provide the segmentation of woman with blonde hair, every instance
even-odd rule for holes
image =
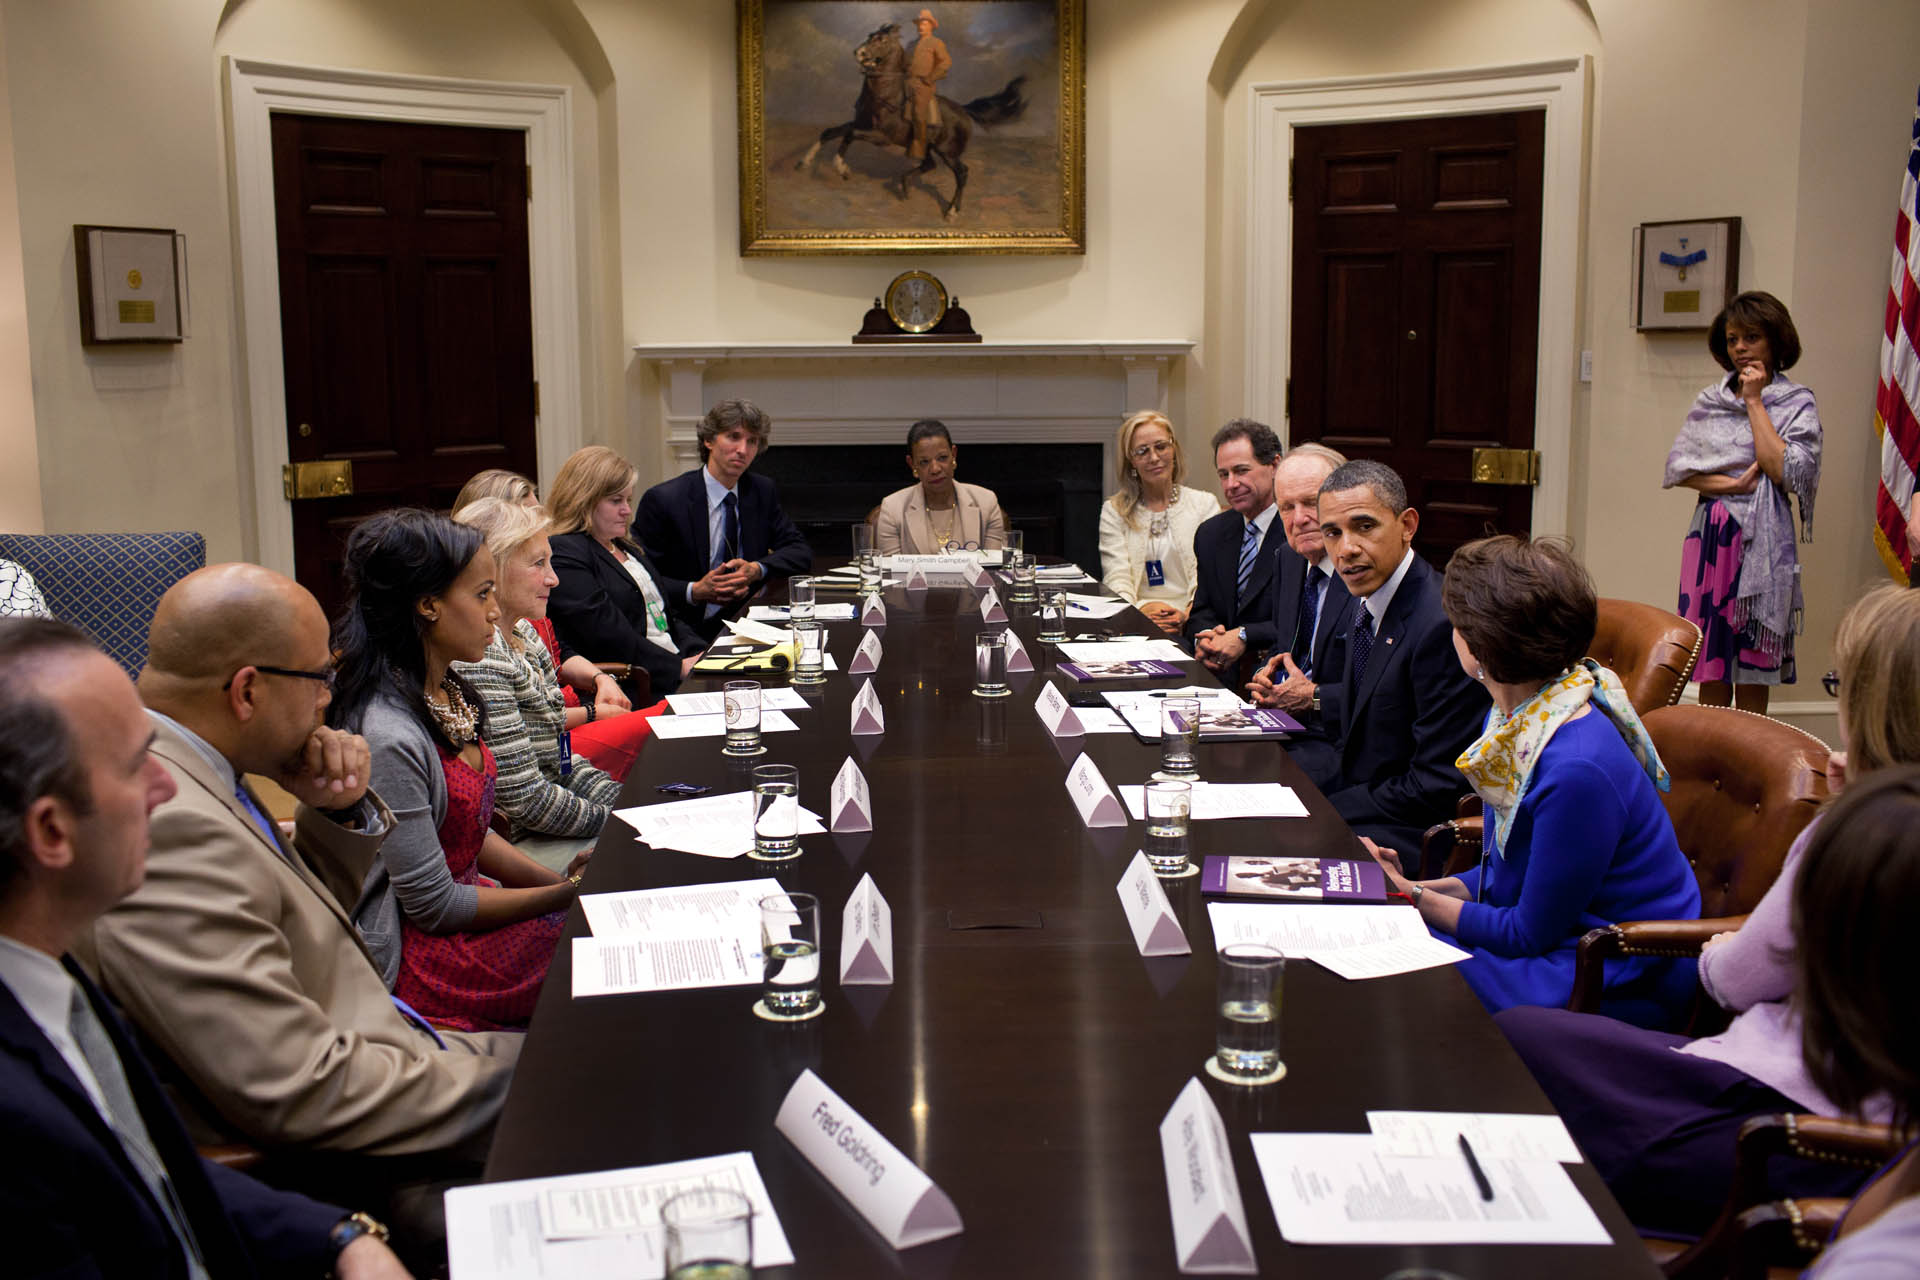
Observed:
[[[521,474],[507,469],[491,468],[477,473],[469,479],[459,492],[451,508],[455,516],[464,509],[484,498],[495,497],[516,505],[539,506],[539,498],[533,482]]]
[[[1130,414],[1118,428],[1116,462],[1120,488],[1102,504],[1099,529],[1103,584],[1136,607],[1165,632],[1178,635],[1187,618],[1197,583],[1197,564],[1193,546],[1195,529],[1223,508],[1215,494],[1183,486],[1184,460],[1170,420],[1158,411],[1146,410]]]
[[[568,710],[550,653],[532,622],[544,616],[554,583],[546,511],[489,496],[458,510],[455,521],[482,532],[496,563],[496,597],[502,614],[484,657],[477,663],[455,662],[454,667],[480,695],[485,711],[485,738],[497,765],[495,808],[509,820],[508,839],[524,845],[527,836],[588,838],[597,835],[618,795],[625,769],[602,771],[577,747],[587,726],[622,728],[635,753],[647,733],[647,718],[659,709],[636,713],[603,702]],[[591,664],[576,656],[570,661],[592,672]],[[615,694],[611,677],[601,677]]]
[[[595,662],[624,662],[646,671],[654,697],[672,693],[699,658],[704,642],[671,596],[639,545],[627,537],[634,511],[635,468],[612,449],[595,445],[578,450],[562,466],[549,491],[554,572],[559,578],[548,604],[561,643]]]
[[[1699,961],[1699,978],[1708,995],[1735,1015],[1724,1033],[1692,1040],[1565,1009],[1514,1008],[1495,1017],[1636,1225],[1660,1233],[1697,1234],[1717,1215],[1732,1180],[1736,1134],[1749,1118],[1782,1112],[1843,1113],[1802,1058],[1800,1013],[1793,1004],[1795,949],[1791,926],[1803,857],[1827,819],[1818,815],[1789,849],[1777,879],[1743,924],[1708,941]],[[1835,640],[1840,735],[1847,748],[1828,762],[1832,790],[1899,765],[1920,764],[1920,592],[1884,585],[1857,602],[1842,619]],[[1851,1194],[1865,1171],[1798,1163],[1777,1172],[1765,1198]],[[1890,1118],[1885,1098],[1866,1099],[1864,1115],[1876,1121]]]

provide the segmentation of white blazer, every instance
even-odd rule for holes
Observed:
[[[890,494],[880,505],[875,520],[875,551],[880,554],[939,554],[943,549],[938,543],[925,502],[923,487],[917,483]],[[994,493],[984,487],[954,481],[956,515],[952,538],[963,545],[986,550],[999,549],[1005,545],[1005,520]]]
[[[1197,561],[1193,546],[1194,534],[1200,524],[1223,509],[1217,495],[1182,485],[1177,489],[1177,500],[1168,509],[1171,550],[1164,565],[1166,581],[1162,587],[1148,587],[1144,568],[1149,554],[1151,513],[1144,505],[1136,506],[1131,521],[1123,521],[1111,497],[1102,503],[1099,528],[1103,584],[1130,603],[1138,604],[1143,600],[1163,600],[1183,610],[1190,609],[1197,582]]]

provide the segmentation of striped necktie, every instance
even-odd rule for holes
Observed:
[[[1363,603],[1356,609],[1352,641],[1353,651],[1353,689],[1358,690],[1367,667],[1374,641],[1371,614]]]
[[[1296,663],[1306,672],[1311,670],[1320,599],[1318,588],[1323,576],[1310,564],[1305,572],[1298,614],[1296,637],[1292,650]]]
[[[1252,573],[1260,539],[1260,530],[1256,523],[1247,522],[1239,557],[1237,573],[1237,603],[1245,604],[1249,583]]]

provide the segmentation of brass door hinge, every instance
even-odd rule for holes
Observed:
[[[321,460],[282,465],[283,494],[289,501],[352,495],[354,491],[353,467],[350,460]]]
[[[1505,448],[1476,448],[1472,454],[1472,481],[1479,484],[1537,486],[1540,473],[1540,454],[1536,450]]]

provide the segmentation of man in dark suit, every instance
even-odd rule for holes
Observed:
[[[201,1158],[116,1013],[66,953],[101,914],[142,882],[150,812],[174,793],[173,779],[149,750],[155,732],[128,677],[77,629],[40,619],[0,619],[0,1131],[7,1134],[7,1158],[0,1162],[0,1219],[14,1228],[7,1249],[7,1274],[203,1277],[335,1275],[355,1280],[408,1275],[371,1219],[266,1186]]]
[[[1275,501],[1286,543],[1275,552],[1274,626],[1277,639],[1272,657],[1253,678],[1250,689],[1257,704],[1286,710],[1305,726],[1305,732],[1289,739],[1286,747],[1310,777],[1329,777],[1339,768],[1333,726],[1321,716],[1322,689],[1337,685],[1344,673],[1346,636],[1354,602],[1326,554],[1318,513],[1319,488],[1329,474],[1348,460],[1342,454],[1313,442],[1290,450],[1276,470]]]
[[[1326,551],[1354,600],[1340,685],[1320,688],[1321,715],[1337,728],[1338,771],[1315,780],[1356,832],[1408,855],[1416,855],[1424,829],[1451,816],[1458,796],[1469,790],[1454,761],[1483,729],[1489,701],[1485,688],[1465,675],[1441,601],[1442,576],[1410,549],[1419,520],[1398,474],[1379,462],[1354,461],[1333,470],[1321,487],[1317,510]]]
[[[1217,431],[1212,439],[1217,474],[1230,509],[1203,522],[1194,533],[1197,579],[1195,597],[1184,632],[1193,640],[1195,654],[1216,672],[1230,672],[1244,655],[1272,648],[1276,638],[1272,618],[1274,553],[1283,538],[1273,530],[1277,513],[1274,501],[1275,474],[1281,451],[1278,439],[1268,425],[1247,419],[1234,419]]]
[[[761,409],[746,400],[725,400],[710,408],[697,431],[704,466],[652,487],[642,497],[635,532],[666,585],[671,599],[700,607],[699,631],[709,641],[721,630],[721,615],[742,602],[762,580],[805,572],[812,565],[811,549],[780,506],[773,481],[747,471],[767,442],[772,421]]]

